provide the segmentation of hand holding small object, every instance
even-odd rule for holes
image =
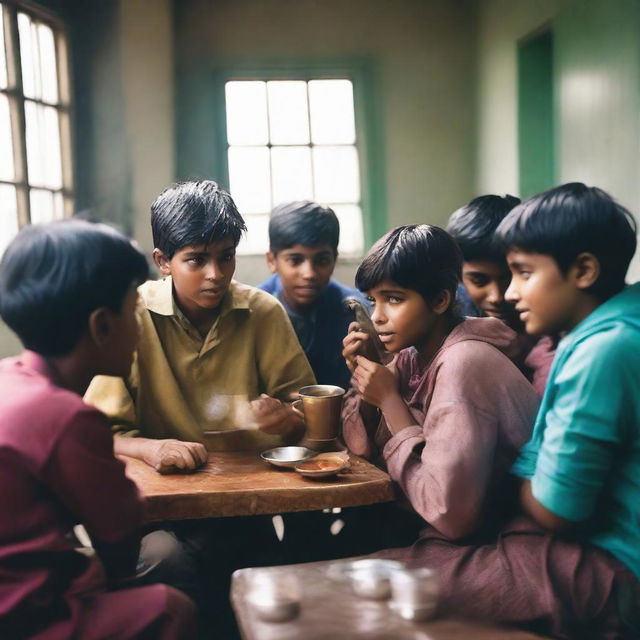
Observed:
[[[384,410],[384,403],[392,397],[399,396],[397,377],[390,367],[373,362],[361,356],[355,356],[356,367],[354,373],[355,386],[362,397],[366,402],[379,408]]]
[[[298,431],[302,431],[303,425],[301,417],[291,406],[265,394],[261,394],[261,397],[251,402],[250,405],[254,420],[258,428],[266,433],[274,435],[280,435],[286,438],[292,436]]]
[[[356,356],[361,353],[363,343],[369,339],[369,335],[365,332],[360,330],[358,322],[350,322],[348,329],[348,333],[343,340],[343,346],[342,355],[344,358],[347,366],[352,373],[354,373],[356,366]]]

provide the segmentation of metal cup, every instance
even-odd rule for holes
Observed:
[[[306,438],[312,441],[333,441],[340,435],[342,402],[345,390],[337,386],[329,385],[312,385],[304,387],[299,390],[299,395],[302,401],[302,406],[307,429]]]

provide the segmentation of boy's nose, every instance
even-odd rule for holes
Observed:
[[[497,282],[493,282],[488,286],[487,301],[493,305],[499,305],[504,301],[504,297],[501,288]]]
[[[373,323],[378,325],[386,323],[386,318],[382,312],[379,306],[375,306],[371,315],[371,319]]]
[[[206,279],[215,281],[221,279],[223,276],[223,272],[217,264],[214,263],[209,265],[205,275]]]
[[[510,283],[505,292],[504,297],[506,301],[512,303],[516,303],[520,298],[519,294],[515,285],[515,280],[516,279],[512,278]]]
[[[305,261],[301,264],[300,268],[302,276],[307,279],[313,279],[316,275],[316,271],[311,261]]]

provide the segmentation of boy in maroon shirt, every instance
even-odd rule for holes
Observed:
[[[194,637],[194,606],[184,594],[163,585],[132,587],[138,553],[142,505],[134,484],[125,476],[123,464],[114,457],[111,429],[105,416],[82,402],[82,394],[95,374],[127,375],[139,334],[135,317],[136,287],[148,275],[145,259],[124,236],[102,225],[73,221],[25,228],[9,245],[0,264],[0,317],[17,333],[26,349],[21,356],[0,362],[0,520],[0,638],[7,639],[35,638],[39,640],[152,638],[170,640]],[[71,531],[76,523],[83,524],[92,540],[96,555],[80,554]]]

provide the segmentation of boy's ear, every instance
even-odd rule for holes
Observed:
[[[433,299],[431,307],[432,311],[438,315],[442,315],[448,310],[452,303],[452,298],[451,293],[447,290],[443,290],[436,295]]]
[[[101,347],[109,340],[112,330],[111,316],[109,310],[104,307],[102,307],[95,310],[90,314],[88,322],[88,330],[89,336],[94,344],[99,347]]]
[[[269,269],[272,274],[277,272],[276,255],[271,250],[265,253],[265,258],[266,256],[267,265]]]
[[[170,261],[160,249],[154,248],[152,255],[155,264],[158,269],[162,275],[166,276],[171,275]]]
[[[599,261],[597,257],[590,253],[584,252],[577,256],[570,270],[570,273],[577,288],[586,290],[593,286],[599,278],[601,270]]]

